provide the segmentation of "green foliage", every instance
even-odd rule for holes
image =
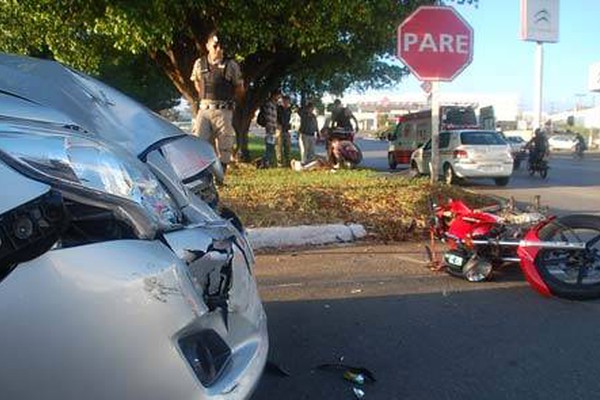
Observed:
[[[98,78],[103,81],[127,94],[156,112],[173,107],[176,103],[180,95],[167,77],[146,54],[135,55],[119,53],[103,62],[99,67],[99,71]]]

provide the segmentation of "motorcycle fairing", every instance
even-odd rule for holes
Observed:
[[[529,284],[537,291],[541,294],[549,297],[553,295],[551,291],[540,275],[535,265],[536,258],[542,247],[526,246],[528,247],[518,246],[517,253],[520,258],[520,264],[524,275]],[[524,241],[535,242],[540,242],[539,233],[540,230],[555,218],[551,218],[540,223],[535,226],[527,232],[524,238]]]

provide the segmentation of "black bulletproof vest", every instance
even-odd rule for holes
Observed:
[[[234,94],[234,84],[225,78],[227,67],[229,63],[228,60],[224,60],[220,63],[212,66],[208,61],[207,57],[201,57],[201,72],[204,85],[204,99],[214,100],[229,101],[233,100]]]

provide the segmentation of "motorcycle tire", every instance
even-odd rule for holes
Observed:
[[[577,300],[587,300],[600,298],[600,216],[588,215],[571,215],[558,218],[539,231],[539,238],[543,241],[551,241],[586,242],[587,248],[583,250],[543,249],[536,256],[535,265],[541,277],[549,288],[553,295],[563,298]]]
[[[540,169],[540,174],[541,178],[546,179],[547,177],[548,172],[548,168],[547,167]]]

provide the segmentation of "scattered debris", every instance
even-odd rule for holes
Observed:
[[[365,382],[365,378],[363,374],[358,374],[353,372],[349,370],[346,370],[343,375],[344,379],[359,385],[363,385]]]
[[[365,397],[365,393],[364,390],[361,389],[356,387],[353,387],[353,392],[355,396],[357,399],[361,399]]]
[[[373,383],[376,382],[376,378],[372,372],[366,368],[362,367],[356,367],[341,363],[335,364],[322,364],[315,367],[319,370],[328,371],[344,371],[344,373],[349,372],[353,374],[359,375],[359,374],[363,376],[365,382],[369,382]]]
[[[357,294],[362,292],[362,289],[353,289],[352,291],[351,289],[351,294]]]

